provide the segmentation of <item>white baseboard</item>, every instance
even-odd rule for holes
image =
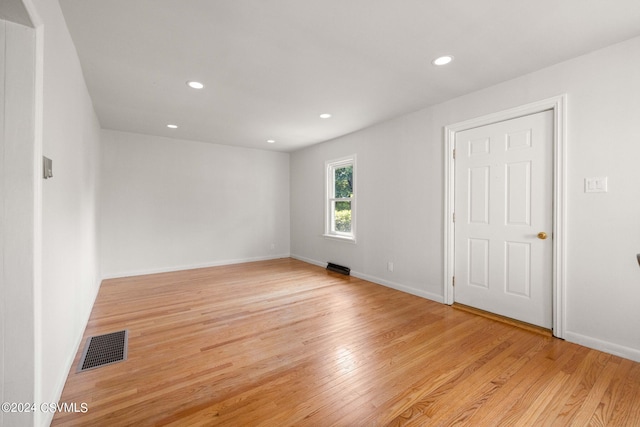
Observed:
[[[640,362],[640,350],[605,341],[569,331],[565,331],[565,340],[577,344],[628,359],[632,360],[636,362]]]
[[[443,296],[424,291],[386,280],[351,270],[351,275],[358,278],[394,289],[403,292],[441,303],[444,303],[444,299]]]
[[[322,262],[318,261],[308,258],[293,254],[291,254],[290,257],[301,261],[321,267],[326,267],[327,263],[328,262]]]
[[[247,258],[215,261],[204,263],[177,266],[160,268],[155,268],[140,270],[117,272],[119,273],[108,273],[102,276],[102,280],[139,276],[144,275],[164,273],[195,269],[213,267],[236,264],[260,261],[264,261],[283,258],[289,258],[291,254],[285,253],[287,254],[280,254],[258,257]]]
[[[444,303],[444,297],[440,295],[435,294],[410,287],[373,276],[351,270],[351,275],[361,279],[397,290],[414,295],[440,303]],[[293,254],[290,257],[304,262],[326,268],[327,262],[323,262]]]
[[[59,381],[52,399],[51,402],[40,402],[43,403],[59,402],[69,373],[70,372],[78,350],[80,348],[86,327],[88,323],[100,289],[100,282],[98,282],[93,295],[89,310],[86,312],[82,326],[79,330],[75,340],[75,344],[72,351],[67,359],[66,365],[60,380]],[[55,413],[47,411],[43,415],[41,419],[43,422],[42,426],[49,426],[53,419]]]

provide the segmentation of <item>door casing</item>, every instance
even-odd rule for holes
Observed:
[[[453,278],[455,274],[455,225],[453,220],[455,195],[455,171],[454,150],[456,133],[462,131],[548,110],[553,111],[554,122],[553,128],[553,248],[552,286],[553,306],[553,335],[559,338],[564,338],[566,305],[565,272],[566,188],[566,121],[567,95],[563,94],[558,96],[469,120],[444,126],[444,169],[445,173],[444,186],[444,272],[444,303],[451,305],[454,301],[454,289]]]
[[[21,258],[19,263],[11,263],[11,270],[20,280],[0,280],[3,297],[13,310],[22,314],[18,317],[2,313],[5,328],[12,322],[11,332],[15,343],[29,343],[18,351],[5,342],[5,378],[8,384],[0,384],[0,393],[5,401],[42,402],[42,327],[41,311],[42,207],[42,160],[44,109],[44,24],[36,10],[33,0],[11,0],[0,5],[0,18],[15,25],[24,27],[31,34],[27,37],[14,38],[6,45],[21,53],[19,63],[9,58],[5,64],[18,79],[18,84],[4,82],[19,91],[18,102],[5,102],[5,116],[11,110],[13,128],[19,129],[18,138],[11,134],[12,149],[7,151],[7,140],[4,141],[4,165],[13,165],[10,177],[3,168],[3,180],[9,177],[13,180],[11,186],[5,180],[5,187],[15,189],[15,182],[20,182],[19,191],[13,191],[14,199],[9,199],[8,192],[3,194],[5,207],[11,204],[12,209],[20,213],[12,218],[3,217],[3,239],[9,229],[19,239],[5,240],[4,254],[5,258],[10,251],[21,255],[27,252],[29,256]],[[31,413],[12,413],[0,414],[0,425],[19,419],[34,425],[49,424],[54,414],[37,411]],[[10,361],[12,366],[23,366],[22,370],[6,369]],[[25,182],[22,178],[25,173],[30,175],[30,181]],[[5,136],[9,121],[5,120]],[[32,56],[29,61],[24,61],[25,56]],[[20,221],[12,221],[17,216]],[[8,338],[4,332],[3,339]]]

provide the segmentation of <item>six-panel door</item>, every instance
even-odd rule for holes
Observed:
[[[456,302],[547,328],[552,326],[552,239],[553,221],[552,217],[553,171],[552,151],[553,113],[547,111],[456,133],[455,188],[455,279],[454,298]]]

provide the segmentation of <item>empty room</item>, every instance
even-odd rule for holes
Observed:
[[[385,426],[640,425],[640,3],[636,0],[589,1],[347,0],[4,0],[0,5],[0,232],[1,426]]]

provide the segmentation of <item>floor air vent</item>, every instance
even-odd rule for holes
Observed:
[[[342,274],[346,275],[350,275],[350,268],[332,263],[328,263],[326,269],[332,271]]]
[[[126,360],[127,356],[127,350],[128,330],[123,330],[117,332],[91,337],[87,339],[81,360],[78,368],[78,372],[84,371]]]

